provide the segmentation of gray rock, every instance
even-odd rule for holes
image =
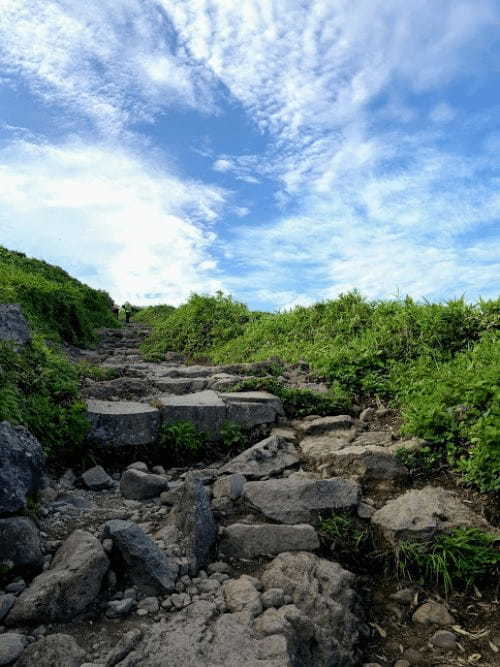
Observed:
[[[230,392],[219,394],[227,406],[227,420],[243,424],[247,427],[252,427],[257,425],[274,423],[279,415],[284,415],[283,407],[280,399],[266,392],[239,392],[231,393]]]
[[[0,304],[0,341],[5,341],[14,343],[23,346],[30,342],[32,338],[28,324],[22,312],[20,304]]]
[[[88,435],[89,439],[103,445],[114,446],[144,445],[153,443],[157,439],[160,423],[160,411],[144,403],[128,401],[112,401],[86,400],[87,410],[89,420],[91,424],[91,429]]]
[[[161,493],[168,490],[169,484],[166,478],[162,476],[148,473],[135,469],[128,469],[123,473],[120,483],[120,489],[122,496],[128,499],[143,500],[155,497],[159,497]]]
[[[6,620],[7,625],[11,626],[41,622],[68,621],[81,612],[94,600],[99,592],[102,581],[109,567],[109,562],[99,541],[90,534],[82,530],[75,530],[57,552],[49,569],[34,579],[29,588],[20,595]]]
[[[159,378],[154,381],[155,387],[164,394],[181,395],[192,393],[200,392],[208,388],[209,382],[209,378],[184,378]]]
[[[209,390],[179,396],[175,395],[162,395],[157,398],[159,404],[163,422],[167,424],[179,421],[188,421],[193,423],[198,429],[211,435],[215,436],[219,433],[222,426],[227,419],[227,410],[226,405],[218,393]]]
[[[13,517],[5,519],[0,519],[0,563],[11,562],[17,568],[23,570],[41,570],[43,563],[43,557],[40,540],[40,534],[38,529],[33,521],[26,517]]]
[[[237,579],[225,582],[223,586],[223,594],[227,608],[232,612],[240,612],[245,610],[253,616],[256,616],[262,612],[263,608],[259,593],[251,577],[243,575]]]
[[[23,635],[15,633],[5,633],[0,635],[0,667],[11,664],[16,661],[23,652],[28,643],[28,639]]]
[[[28,497],[36,494],[41,487],[44,471],[45,458],[40,443],[28,430],[21,426],[14,426],[4,420],[0,425],[0,515],[16,512],[26,507]]]
[[[142,630],[138,629],[134,629],[126,633],[122,636],[118,642],[108,654],[105,663],[105,667],[113,667],[119,663],[131,653],[136,647],[142,638],[143,634]]]
[[[132,469],[139,470],[143,472],[149,472],[149,468],[147,464],[146,463],[141,461],[136,461],[138,462],[134,462],[127,466],[127,470]]]
[[[274,435],[258,443],[240,454],[225,465],[220,472],[227,473],[241,474],[250,479],[258,479],[264,477],[276,475],[287,469],[299,463],[300,459],[298,452],[294,444],[290,441]]]
[[[174,590],[178,567],[175,562],[167,557],[139,526],[130,521],[112,520],[106,523],[104,527],[104,536],[113,539],[113,553],[118,552],[125,564],[128,575],[141,592],[148,594],[167,592]]]
[[[224,557],[250,559],[259,556],[274,556],[284,551],[312,551],[319,548],[319,541],[316,531],[311,525],[301,524],[291,526],[267,524],[241,524],[232,524],[223,530],[219,550]]]
[[[377,446],[388,447],[392,445],[394,441],[392,433],[388,431],[368,431],[356,437],[352,444],[354,446]]]
[[[7,594],[3,595],[0,595],[0,623],[1,623],[12,607],[16,600],[16,596],[13,594]]]
[[[372,516],[371,521],[382,533],[389,542],[395,544],[401,539],[411,538],[418,539],[427,539],[441,532],[449,532],[459,527],[474,527],[494,533],[495,529],[482,517],[476,514],[458,499],[456,494],[443,488],[427,486],[422,489],[408,491],[404,494],[388,502]]]
[[[365,481],[378,480],[388,480],[402,478],[408,474],[407,468],[399,463],[394,453],[383,447],[370,445],[362,446],[350,445],[332,453],[327,463],[322,468],[323,474],[334,475],[348,475],[357,477]]]
[[[217,526],[210,505],[208,497],[201,480],[196,477],[194,473],[190,473],[186,478],[178,500],[172,510],[168,520],[169,524],[175,527],[177,535],[177,542],[181,549],[183,554],[188,560],[190,573],[194,573],[208,564],[210,553],[214,546],[217,539]]]
[[[355,481],[337,478],[324,480],[290,479],[276,479],[264,481],[249,482],[245,485],[243,496],[245,501],[264,515],[276,521],[290,524],[306,522],[312,522],[322,512],[330,512],[335,510],[355,508],[359,503],[361,492],[359,485]]]
[[[302,664],[314,666],[341,665],[359,665],[357,649],[360,620],[355,616],[356,597],[352,587],[355,576],[342,568],[339,564],[322,559],[311,553],[282,553],[270,563],[261,578],[263,584],[266,589],[279,588],[292,598],[292,602],[300,611],[302,615],[312,623],[312,637],[314,641],[309,643],[308,649],[311,653]]]
[[[412,618],[414,622],[422,624],[449,625],[455,623],[455,619],[449,612],[446,606],[442,604],[433,601],[429,601],[420,606],[414,613]]]
[[[454,650],[457,646],[457,636],[452,632],[444,630],[439,630],[430,638],[430,642],[435,646],[442,649],[447,650]]]
[[[120,600],[108,601],[108,608],[105,615],[109,618],[120,618],[128,616],[136,606],[136,602],[134,598],[126,597]]]
[[[73,637],[65,634],[52,634],[37,641],[32,644],[25,650],[20,659],[16,663],[15,667],[60,667],[80,667],[86,661],[86,653],[77,643]]]
[[[92,490],[102,490],[111,488],[115,485],[112,479],[106,472],[102,466],[98,465],[84,472],[81,476],[86,487]]]
[[[214,499],[227,497],[233,500],[238,499],[242,494],[246,480],[244,476],[240,474],[231,474],[217,479],[213,488],[213,495]]]
[[[285,604],[285,596],[284,591],[280,588],[271,588],[266,591],[262,593],[261,597],[264,608],[271,608],[269,607],[279,608]]]
[[[349,430],[355,426],[355,421],[350,415],[341,415],[337,416],[333,416],[321,417],[313,420],[302,422],[299,429],[307,436],[323,435],[331,432]]]
[[[357,435],[356,429],[334,431],[324,435],[306,436],[300,443],[300,449],[304,460],[313,471],[324,472],[324,477],[328,476],[328,469],[329,463],[333,455],[340,450],[348,446]]]

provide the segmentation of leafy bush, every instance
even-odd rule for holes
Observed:
[[[133,314],[133,322],[142,323],[146,325],[153,325],[160,324],[169,316],[175,311],[175,307],[168,305],[159,305],[155,306],[149,306],[141,309],[137,312]]]
[[[469,587],[487,577],[489,581],[496,581],[500,573],[500,551],[497,537],[473,528],[458,528],[450,534],[442,534],[433,542],[402,541],[399,545],[396,556],[396,561],[399,574],[404,578],[420,577],[425,583],[441,585],[447,594],[457,587]]]
[[[84,404],[79,401],[79,375],[77,369],[69,362],[47,347],[39,336],[35,336],[32,343],[17,351],[7,343],[0,344],[0,420],[8,420],[13,423],[25,425],[40,441],[49,456],[57,456],[61,460],[74,454],[83,442],[89,427]]]
[[[73,278],[60,268],[39,260],[28,258],[22,253],[10,251],[0,246],[0,303],[19,303],[34,330],[74,345],[82,345],[94,341],[94,328],[106,326],[118,326],[112,312],[112,300],[106,292],[93,289]]]
[[[231,421],[225,421],[220,430],[220,434],[223,446],[227,450],[241,447],[247,443],[247,435],[243,426],[239,423]]]
[[[192,422],[186,421],[178,421],[171,424],[165,424],[161,427],[159,439],[159,446],[174,460],[181,462],[188,462],[200,458],[204,452],[208,440],[206,434],[198,430]]]

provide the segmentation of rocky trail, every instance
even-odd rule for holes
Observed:
[[[397,416],[385,407],[369,407],[354,413],[288,419],[280,399],[264,391],[233,391],[242,380],[271,374],[275,362],[214,366],[188,365],[182,356],[171,352],[161,363],[144,363],[138,349],[148,330],[136,325],[101,331],[100,347],[83,355],[85,359],[115,372],[115,379],[85,381],[83,390],[91,423],[90,439],[95,450],[106,453],[106,465],[59,473],[45,470],[40,445],[24,428],[0,423],[0,564],[0,665],[62,667],[335,667],[500,665],[500,606],[496,581],[488,592],[453,593],[447,600],[417,584],[403,584],[382,558],[357,561],[346,538],[327,534],[324,521],[337,513],[377,543],[377,553],[395,549],[403,538],[425,539],[455,527],[470,526],[494,531],[477,496],[446,479],[420,481],[412,478],[395,451],[418,451],[426,442],[399,438]],[[149,456],[162,426],[189,420],[216,441],[228,420],[249,429],[250,446],[231,455],[214,446],[215,458],[188,468],[154,464]],[[284,368],[281,379],[288,386],[322,391],[326,388],[310,376],[306,363]],[[26,511],[27,499],[39,492],[39,507]]]

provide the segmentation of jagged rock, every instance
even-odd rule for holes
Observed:
[[[394,453],[383,447],[369,445],[361,446],[350,445],[331,453],[327,461],[320,466],[323,475],[329,476],[336,475],[345,475],[357,477],[365,481],[378,480],[388,480],[402,478],[408,474],[407,468],[399,462]]]
[[[253,578],[246,575],[243,575],[237,579],[225,582],[223,586],[223,593],[227,608],[232,612],[240,612],[245,610],[253,616],[256,616],[261,613],[263,609],[263,605],[260,598],[260,594],[255,586]]]
[[[68,635],[59,633],[50,635],[39,640],[30,645],[24,652],[21,657],[16,663],[15,667],[56,667],[80,667],[86,661],[86,653],[77,643],[74,638]]]
[[[26,507],[28,497],[36,494],[41,487],[44,470],[45,459],[41,445],[38,441],[28,430],[21,426],[14,426],[7,421],[2,421],[0,425],[0,514],[14,513]]]
[[[244,500],[261,513],[269,518],[282,523],[292,524],[307,522],[313,522],[319,513],[350,509],[354,508],[359,504],[361,493],[359,485],[355,481],[339,478],[323,480],[293,479],[276,479],[264,481],[249,482],[244,486],[243,496]]]
[[[23,652],[28,643],[28,639],[23,635],[16,633],[5,633],[0,635],[0,667],[8,665],[12,665]]]
[[[115,485],[112,479],[106,472],[102,466],[98,465],[86,471],[81,475],[86,488],[97,491],[111,488]]]
[[[0,519],[0,563],[12,562],[15,568],[30,570],[41,570],[43,563],[43,556],[41,548],[39,530],[33,521],[26,517],[12,517],[5,519]]]
[[[358,434],[354,428],[349,430],[342,430],[334,431],[326,435],[306,436],[300,443],[300,448],[304,461],[315,471],[322,470],[329,462],[334,454],[338,451],[348,446],[356,436]]]
[[[418,539],[427,539],[440,532],[449,532],[458,527],[473,527],[492,532],[496,532],[484,518],[476,514],[458,499],[455,493],[439,487],[428,486],[418,490],[409,490],[404,494],[388,502],[372,516],[371,521],[378,528],[389,542],[395,544],[401,539],[411,538]]]
[[[316,531],[312,526],[305,524],[291,525],[255,524],[245,524],[241,523],[229,526],[223,529],[219,549],[220,554],[224,557],[250,559],[259,556],[273,556],[284,551],[312,551],[319,548],[319,541]]]
[[[131,653],[136,647],[142,638],[143,634],[143,631],[139,629],[135,629],[126,633],[111,650],[106,657],[105,667],[113,667],[119,663]]]
[[[157,438],[160,422],[160,414],[159,410],[144,403],[128,401],[111,401],[87,400],[87,412],[91,427],[88,437],[91,440],[104,445],[144,445],[153,443]]]
[[[266,569],[261,579],[265,589],[279,588],[292,598],[293,603],[307,619],[311,621],[314,640],[308,647],[311,652],[309,660],[304,661],[303,665],[358,665],[357,650],[359,621],[355,614],[356,597],[352,587],[354,575],[342,568],[339,564],[322,559],[311,553],[283,553],[273,560]]]
[[[90,534],[82,530],[75,530],[57,552],[48,570],[36,577],[28,588],[20,596],[6,619],[7,625],[11,626],[41,622],[68,621],[81,612],[94,600],[100,589],[102,581],[109,567],[109,561],[99,541]]]
[[[128,499],[143,500],[160,496],[161,493],[167,491],[169,487],[169,483],[165,477],[158,475],[147,473],[137,469],[128,469],[123,474],[120,483],[120,489],[122,496]]]
[[[194,573],[208,564],[210,553],[215,544],[217,537],[217,526],[210,505],[208,497],[202,482],[194,473],[189,473],[179,493],[179,497],[169,516],[168,523],[175,531],[175,541],[180,547],[183,554],[188,560],[190,573]]]
[[[279,474],[284,470],[298,464],[300,459],[297,449],[293,443],[278,436],[272,435],[243,452],[226,464],[221,470],[222,473],[239,473],[251,479],[255,479]]]
[[[106,523],[104,527],[104,537],[113,539],[113,554],[118,553],[126,567],[126,573],[138,588],[145,594],[152,594],[173,591],[179,567],[174,561],[166,556],[138,525],[130,521],[112,520]]]
[[[209,390],[179,396],[175,395],[162,395],[158,397],[158,402],[164,423],[168,424],[178,421],[188,421],[194,423],[198,429],[213,436],[217,435],[226,420],[226,406],[224,402],[216,392]]]
[[[246,480],[244,476],[240,474],[231,474],[217,479],[213,488],[213,495],[214,499],[223,498],[227,497],[232,500],[238,499],[242,494]]]
[[[0,341],[5,341],[24,346],[31,341],[32,337],[28,324],[22,312],[20,304],[0,304]]]
[[[355,426],[355,421],[350,415],[340,415],[336,416],[330,416],[317,418],[313,420],[305,421],[300,424],[300,429],[305,436],[311,436],[322,435],[340,430],[341,431],[349,430]]]

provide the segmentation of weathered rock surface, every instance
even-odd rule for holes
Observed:
[[[255,585],[255,581],[251,576],[243,575],[237,579],[230,580],[224,583],[223,588],[223,593],[227,608],[232,612],[237,612],[246,611],[253,616],[256,616],[263,611],[263,606],[260,594]]]
[[[143,634],[142,630],[136,629],[128,632],[124,635],[107,655],[105,663],[105,667],[113,667],[126,658],[136,647],[142,638]]]
[[[353,441],[357,434],[354,428],[349,430],[340,430],[331,432],[325,435],[307,436],[300,442],[300,449],[304,460],[314,471],[321,471],[327,466],[333,454],[347,446]]]
[[[28,497],[37,493],[41,486],[45,460],[42,448],[39,442],[28,430],[21,426],[15,426],[4,420],[0,425],[0,514],[13,513],[25,508]]]
[[[265,476],[271,476],[279,474],[284,470],[298,464],[300,459],[297,449],[293,443],[278,436],[272,435],[243,452],[226,464],[221,470],[221,472],[233,473],[239,473],[250,479],[258,479]]]
[[[371,520],[389,542],[395,544],[402,538],[427,539],[440,532],[449,532],[458,527],[474,527],[494,532],[494,530],[483,517],[476,514],[464,504],[460,500],[456,494],[443,488],[428,486],[422,489],[408,491],[399,497],[389,501],[384,507],[374,513]]]
[[[219,550],[222,557],[231,557],[245,559],[250,559],[259,556],[274,556],[284,551],[313,551],[319,548],[319,539],[313,527],[307,524],[290,525],[258,524],[250,524],[238,523],[223,529]]]
[[[357,477],[365,481],[398,479],[407,475],[408,471],[406,467],[399,463],[394,453],[383,447],[371,445],[361,446],[350,445],[331,453],[329,459],[321,467],[322,473],[327,476],[336,475],[345,475]]]
[[[355,426],[355,421],[350,415],[340,415],[336,416],[330,416],[317,418],[309,421],[304,421],[300,426],[300,430],[307,436],[323,435],[327,433],[349,430]]]
[[[449,612],[446,606],[440,603],[429,601],[420,606],[414,613],[412,618],[414,622],[422,624],[439,625],[450,625],[455,623],[455,619]]]
[[[13,664],[16,660],[23,652],[29,640],[23,635],[16,633],[5,633],[0,635],[0,667]]]
[[[123,474],[120,483],[120,490],[123,497],[136,500],[143,500],[159,496],[163,492],[168,490],[169,486],[167,479],[162,476],[149,473],[136,469],[128,469]]]
[[[13,517],[5,519],[0,519],[0,563],[12,562],[15,567],[20,569],[35,570],[40,570],[43,564],[43,556],[41,547],[39,530],[31,519],[26,517]]]
[[[31,341],[32,336],[27,322],[22,312],[20,304],[0,304],[0,341],[5,341],[14,343],[20,345],[25,345]]]
[[[82,476],[83,481],[86,487],[92,490],[102,490],[114,487],[114,483],[112,479],[100,465],[97,465],[83,473]]]
[[[261,391],[255,391],[253,392],[244,392],[224,393],[220,394],[227,407],[226,419],[233,422],[242,423],[249,428],[260,424],[272,423],[276,421],[277,416],[284,414],[283,406],[279,398],[267,392]]]
[[[276,479],[264,481],[247,482],[244,488],[243,495],[244,500],[266,517],[282,523],[292,524],[307,522],[313,522],[320,512],[329,512],[354,508],[359,504],[361,493],[360,487],[355,481],[339,478],[321,480],[295,479]]]
[[[168,522],[171,527],[175,529],[171,536],[175,536],[175,541],[188,561],[190,573],[195,573],[208,564],[210,553],[214,546],[217,538],[217,527],[202,480],[197,477],[195,473],[189,473],[179,493],[178,499],[170,514]]]
[[[84,397],[104,401],[109,401],[115,398],[126,400],[133,400],[141,398],[150,394],[153,388],[153,383],[149,380],[142,378],[120,377],[112,380],[103,381],[88,383],[83,389],[82,393]]]
[[[160,414],[159,410],[144,403],[128,401],[109,401],[87,400],[87,411],[91,426],[88,438],[104,445],[142,445],[151,444],[157,438],[160,422]]]
[[[126,567],[126,573],[137,587],[145,594],[152,594],[173,591],[178,570],[177,564],[171,559],[167,557],[139,526],[130,521],[112,520],[106,523],[104,527],[104,537],[113,539],[113,550],[112,555],[117,553]]]
[[[194,423],[198,429],[212,435],[217,435],[227,418],[227,412],[226,405],[217,392],[210,390],[206,390],[191,394],[181,395],[161,395],[158,400],[163,421],[166,424],[178,421],[190,421]]]
[[[80,667],[86,661],[86,653],[77,643],[74,638],[68,635],[58,633],[50,635],[39,640],[30,645],[24,652],[21,657],[16,663],[15,667]]]
[[[6,623],[10,626],[41,622],[67,621],[83,611],[96,597],[100,589],[103,578],[109,568],[109,562],[99,541],[90,534],[82,530],[75,530],[56,553],[49,569],[34,579],[30,586],[20,596],[6,619]]]
[[[214,499],[224,498],[228,498],[231,500],[237,500],[242,494],[246,480],[244,476],[236,473],[228,475],[218,478],[214,484],[213,491],[213,495]]]

